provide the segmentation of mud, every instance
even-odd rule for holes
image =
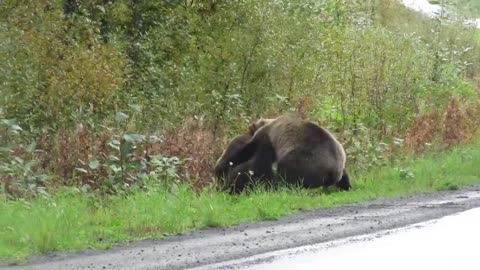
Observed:
[[[412,224],[434,219],[480,206],[480,186],[473,186],[466,189],[397,199],[382,199],[336,208],[304,212],[283,218],[277,221],[260,222],[252,224],[246,224],[226,229],[208,229],[156,241],[144,241],[132,244],[125,244],[108,251],[88,251],[73,255],[59,254],[34,258],[27,265],[2,267],[0,269],[170,269],[232,269],[234,265],[229,265],[228,261],[237,260],[255,255],[314,244],[401,227]],[[268,261],[268,256],[263,258]]]

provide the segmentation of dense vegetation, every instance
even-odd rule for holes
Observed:
[[[196,188],[210,186],[212,165],[228,139],[245,130],[246,125],[259,117],[275,116],[283,112],[291,112],[321,123],[335,132],[347,148],[351,171],[360,175],[375,166],[391,164],[402,150],[421,152],[430,147],[441,148],[472,139],[478,126],[478,88],[480,75],[480,52],[478,31],[449,20],[425,18],[404,8],[396,0],[374,1],[325,0],[321,1],[246,0],[238,1],[203,0],[199,1],[65,0],[42,0],[34,1],[4,0],[0,6],[0,109],[1,125],[0,178],[3,193],[10,197],[22,197],[41,194],[45,195],[64,185],[111,193],[145,187],[144,182],[154,179],[173,182],[187,181]]]
[[[275,218],[298,209],[331,206],[378,197],[457,188],[480,180],[476,165],[479,161],[478,143],[445,153],[430,153],[476,140],[480,125],[480,30],[466,27],[462,21],[444,17],[431,19],[406,9],[396,0],[246,0],[232,1],[210,0],[115,0],[2,0],[0,9],[0,257],[13,257],[58,250],[82,249],[88,246],[108,246],[120,240],[159,236],[207,226],[223,226],[251,220]],[[310,119],[334,131],[347,150],[349,171],[354,179],[353,192],[328,194],[321,191],[283,190],[276,192],[255,191],[249,195],[232,196],[216,191],[211,175],[213,164],[229,139],[245,131],[248,124],[260,117],[270,117],[286,112]],[[469,8],[469,17],[478,12],[477,1],[457,0],[450,3]]]

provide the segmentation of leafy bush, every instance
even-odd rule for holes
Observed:
[[[0,25],[5,33],[0,44],[0,68],[3,84],[3,94],[2,105],[6,118],[14,117],[23,125],[29,129],[34,130],[45,128],[68,128],[74,126],[76,121],[88,119],[97,119],[113,108],[112,98],[123,83],[123,72],[124,62],[114,44],[102,44],[95,35],[96,26],[85,20],[65,21],[59,8],[60,4],[53,1],[34,1],[27,5],[19,4],[14,1],[7,1],[0,9],[4,21]]]
[[[36,144],[32,143],[26,147],[19,140],[19,136],[23,129],[17,123],[15,119],[0,119],[0,132],[2,141],[2,147],[0,147],[0,190],[2,190],[7,194],[14,196],[28,197],[40,194],[46,195],[46,184],[52,177],[42,170],[36,155]]]

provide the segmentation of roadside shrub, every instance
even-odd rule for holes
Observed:
[[[433,143],[440,131],[440,123],[441,119],[436,111],[426,114],[420,115],[416,118],[414,123],[407,133],[405,141],[405,148],[409,151],[416,153],[421,153],[428,149]]]
[[[198,119],[189,119],[184,122],[180,128],[169,131],[161,138],[147,144],[146,154],[150,156],[155,155],[167,156],[172,157],[176,157],[184,161],[184,166],[178,172],[182,179],[188,180],[195,187],[200,188],[212,184],[211,180],[213,176],[213,167],[215,163],[215,158],[221,153],[218,153],[219,147],[218,143],[212,131],[205,123]]]
[[[2,141],[2,147],[0,147],[0,190],[12,197],[33,197],[40,194],[47,195],[47,190],[48,184],[52,177],[48,172],[42,169],[41,164],[38,158],[38,153],[35,142],[25,145],[20,136],[23,131],[17,123],[15,119],[0,119],[0,138]]]
[[[472,108],[472,107],[468,106],[466,101],[455,97],[452,97],[447,108],[446,109],[444,115],[444,121],[442,133],[443,139],[447,147],[455,146],[461,143],[467,142],[474,138],[478,129],[478,125],[475,124],[477,116],[472,117],[472,109],[469,110],[469,107]]]
[[[4,83],[2,87],[4,96],[0,101],[6,118],[14,117],[27,129],[37,130],[43,128],[66,128],[75,126],[76,121],[103,116],[113,108],[112,99],[123,83],[123,75],[124,61],[114,46],[97,41],[96,26],[84,21],[76,21],[64,20],[59,4],[52,1],[35,1],[23,6],[8,0],[0,9],[0,13],[4,18],[0,25],[5,30],[0,47],[0,59],[4,60],[0,65]]]

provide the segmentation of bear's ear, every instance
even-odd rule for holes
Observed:
[[[251,136],[255,135],[255,134],[257,131],[268,123],[271,122],[270,119],[264,120],[266,119],[261,118],[260,119],[252,123],[249,127],[249,133]]]
[[[256,127],[256,123],[252,123],[248,128],[248,131],[251,136],[253,136],[257,130],[258,128]]]

